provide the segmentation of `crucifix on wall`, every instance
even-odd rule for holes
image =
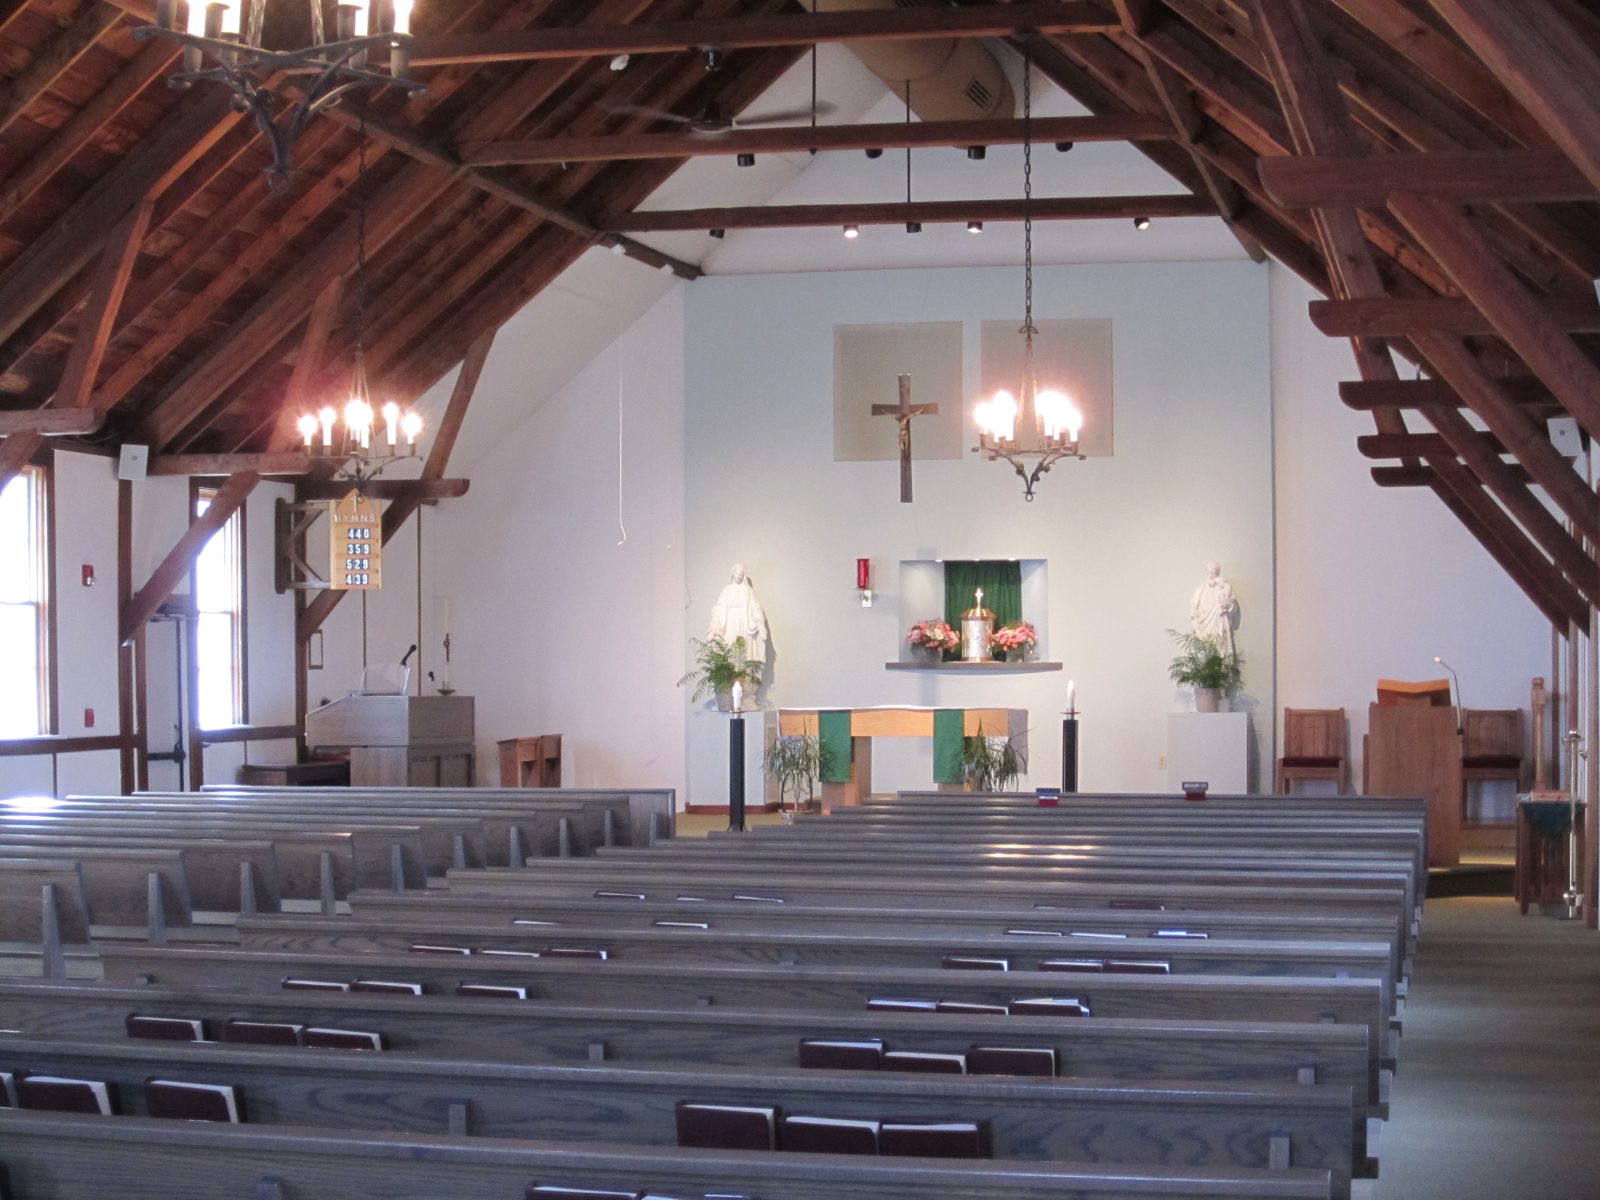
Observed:
[[[888,416],[897,419],[899,431],[901,503],[912,503],[911,420],[917,416],[938,414],[937,404],[911,405],[910,400],[911,377],[907,374],[898,374],[899,400],[897,405],[875,404],[871,406],[872,416]]]

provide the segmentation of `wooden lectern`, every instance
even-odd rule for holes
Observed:
[[[1462,741],[1457,710],[1451,703],[1449,680],[1416,683],[1380,679],[1377,702],[1369,706],[1369,729],[1365,741],[1364,791],[1370,795],[1424,795],[1428,803],[1428,866],[1455,867],[1460,861],[1462,810]]]
[[[350,782],[353,787],[470,787],[475,785],[474,707],[473,697],[354,693],[306,713],[306,742],[313,748],[349,750]]]

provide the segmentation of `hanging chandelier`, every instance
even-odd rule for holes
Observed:
[[[1024,339],[1023,371],[1017,396],[1002,388],[975,404],[974,417],[979,429],[979,445],[974,449],[991,461],[1008,461],[1024,483],[1026,501],[1033,501],[1035,483],[1056,462],[1065,458],[1084,458],[1078,446],[1083,417],[1066,392],[1057,387],[1039,388],[1035,366],[1033,304],[1031,140],[1031,56],[1028,42],[1024,39],[1023,106],[1024,136],[1024,321],[1019,331]]]
[[[365,177],[367,136],[364,122],[359,131],[356,183],[356,234],[354,359],[350,394],[341,409],[326,403],[315,413],[301,413],[296,423],[306,455],[337,462],[337,475],[360,483],[379,475],[390,463],[417,455],[417,440],[424,426],[420,414],[390,401],[376,407],[373,402],[364,363],[366,288],[366,233],[367,193]],[[382,438],[376,422],[382,417]]]
[[[335,4],[335,39],[327,42],[322,0],[298,0],[309,8],[310,44],[295,50],[268,50],[261,41],[268,7],[281,14],[297,0],[186,0],[186,26],[178,27],[178,0],[157,0],[155,24],[134,30],[136,40],[163,37],[183,44],[183,69],[169,78],[169,85],[182,91],[198,80],[220,82],[232,88],[234,110],[250,114],[274,150],[268,178],[274,191],[287,189],[294,143],[309,120],[356,89],[394,86],[415,94],[426,90],[425,86],[409,79],[411,42],[410,26],[415,0],[342,0]],[[370,26],[372,9],[388,16],[389,28],[374,31]],[[385,49],[389,53],[386,73],[371,61]],[[277,87],[290,86],[299,97],[291,101],[276,94]],[[281,123],[277,119],[287,106],[290,117]]]

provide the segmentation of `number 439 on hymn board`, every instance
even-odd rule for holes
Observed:
[[[381,588],[381,555],[382,545],[381,512],[371,498],[353,490],[331,506],[329,587],[341,590],[375,590]]]

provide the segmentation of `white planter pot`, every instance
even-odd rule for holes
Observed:
[[[1195,711],[1205,713],[1214,713],[1220,711],[1220,704],[1222,697],[1221,689],[1196,687],[1194,691]]]

